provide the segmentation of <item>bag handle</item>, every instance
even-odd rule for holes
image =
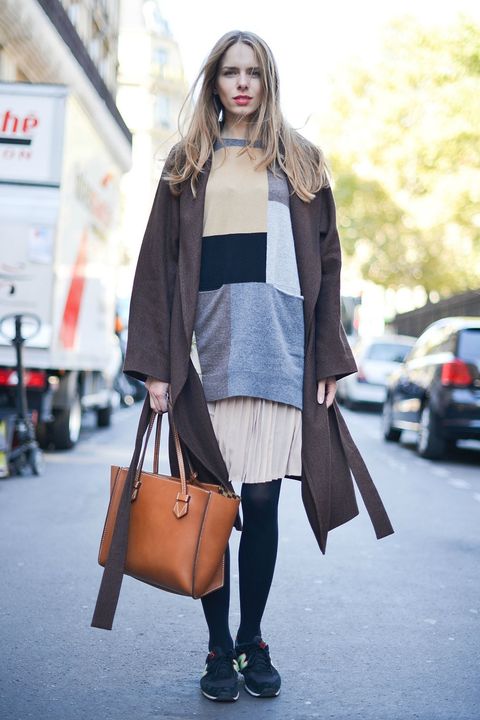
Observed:
[[[161,425],[163,414],[158,414],[156,428],[153,461],[153,473],[158,475],[159,471],[160,439],[161,441]],[[189,482],[195,482],[197,478],[197,473],[193,470],[189,455],[186,449],[182,449],[181,444],[179,439],[180,451],[184,462],[186,462],[188,469]],[[174,439],[179,435],[172,417],[170,412],[169,414],[169,419],[172,429]],[[178,467],[181,468],[180,462]],[[175,441],[175,445],[177,449],[177,445]],[[177,458],[178,456],[178,450],[177,452]]]
[[[179,435],[173,417],[172,407],[169,402],[168,408],[169,420],[173,433],[180,476],[181,489],[177,494],[176,500],[173,511],[177,518],[181,518],[188,513],[190,496],[188,493],[188,483],[185,471],[185,465]],[[157,416],[157,420],[154,453],[154,474],[158,474],[158,459],[160,443],[161,427],[163,413],[157,413],[153,410],[151,410],[143,446],[135,476],[131,498],[131,503],[137,499],[142,483],[141,475],[148,444],[155,420],[155,416]]]

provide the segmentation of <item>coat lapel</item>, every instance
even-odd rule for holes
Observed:
[[[292,185],[288,182],[290,197],[290,212],[301,291],[304,298],[304,306],[305,328],[309,328],[313,318],[321,282],[321,264],[319,230],[320,225],[316,217],[317,204],[315,199],[310,203],[303,202],[293,191]]]
[[[179,274],[183,321],[187,342],[191,341],[195,320],[200,274],[203,228],[204,204],[206,187],[211,166],[211,159],[209,159],[200,175],[197,187],[197,194],[194,198],[189,182],[184,189],[180,198],[181,205],[180,214],[181,221],[180,229]]]

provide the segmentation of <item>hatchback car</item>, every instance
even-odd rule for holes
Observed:
[[[358,372],[338,380],[337,399],[351,409],[355,409],[356,405],[367,403],[380,405],[384,402],[388,380],[391,375],[403,361],[415,342],[415,338],[401,335],[385,335],[383,336],[360,340],[352,348],[357,364]]]
[[[388,441],[399,441],[402,430],[414,430],[417,434],[417,448],[420,455],[429,458],[439,458],[460,439],[480,439],[480,317],[452,317],[439,320],[429,326],[418,339],[405,361],[392,378],[388,387],[382,415],[384,439]]]

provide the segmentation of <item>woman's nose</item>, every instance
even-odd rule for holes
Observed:
[[[237,83],[239,88],[247,88],[249,84],[249,77],[247,73],[244,73],[240,72]]]

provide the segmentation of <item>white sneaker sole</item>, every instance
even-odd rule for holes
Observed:
[[[278,696],[280,692],[280,687],[277,692],[272,693],[271,691],[266,692],[264,691],[261,693],[256,693],[251,690],[247,685],[248,684],[244,683],[244,689],[251,695],[255,697],[263,697],[267,698],[272,697],[276,697]]]
[[[239,699],[239,692],[236,693],[238,694],[234,697],[218,697],[212,696],[208,694],[203,690],[201,689],[202,694],[207,698],[210,700],[214,701],[223,702],[233,702]]]

